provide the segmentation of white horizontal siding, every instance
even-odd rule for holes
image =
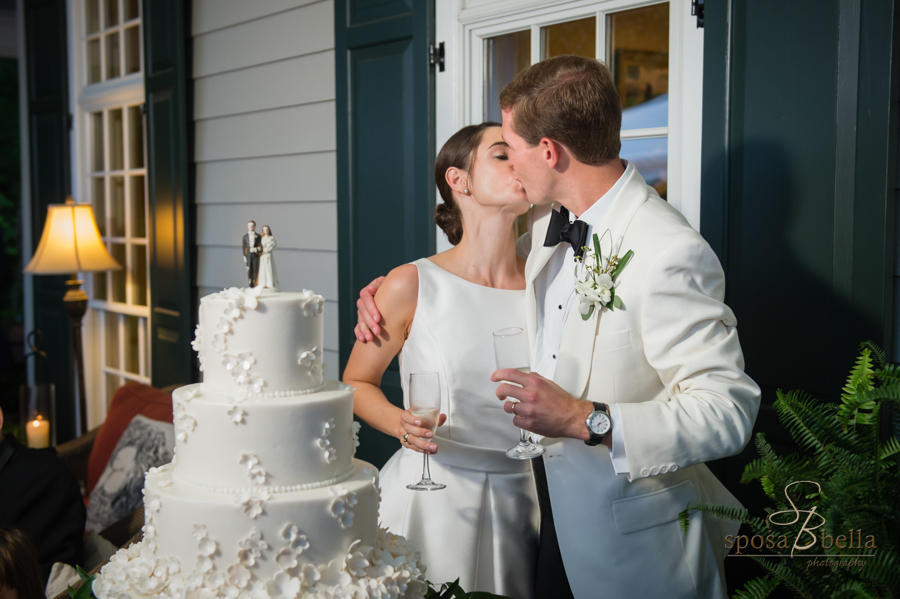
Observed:
[[[246,286],[246,273],[240,248],[247,220],[270,225],[278,242],[274,257],[281,288],[286,291],[314,290],[325,297],[325,345],[326,377],[338,379],[338,302],[334,53],[333,0],[193,0],[195,157],[197,218],[196,223],[197,266],[196,283],[201,296],[231,286]]]
[[[193,2],[192,32],[194,36],[279,13],[301,6],[321,1],[319,0],[213,0]]]
[[[252,67],[242,70],[232,71],[199,79],[195,82],[194,118],[198,120],[207,118],[325,101],[335,99],[334,79],[335,75],[334,52],[330,50],[318,53]]]
[[[197,164],[197,193],[196,200],[198,204],[217,203],[233,203],[246,204],[258,201],[279,202],[336,201],[336,155],[334,151],[329,152],[209,162]]]
[[[194,36],[194,77],[196,78],[327,50],[334,47],[333,3],[329,1],[311,4],[200,35]],[[216,5],[213,0],[202,0],[202,4]]]
[[[215,160],[278,155],[335,150],[335,106],[333,101],[216,118],[195,122],[196,147],[194,156],[198,162]]]
[[[277,267],[284,251],[289,249],[306,250],[337,250],[337,210],[335,202],[312,203],[270,204],[261,202],[250,205],[228,204],[197,205],[196,244],[203,246],[230,246],[240,249],[242,237],[245,233],[248,220],[254,220],[257,224],[257,231],[261,232],[264,225],[269,225],[278,245],[273,254]]]
[[[277,274],[281,288],[286,291],[301,291],[305,289],[311,289],[322,295],[327,299],[336,301],[338,284],[336,252],[325,252],[283,249],[278,251],[276,259]],[[198,273],[197,286],[218,288],[233,287],[245,287],[247,283],[241,248],[239,244],[235,247],[223,246],[198,246]]]

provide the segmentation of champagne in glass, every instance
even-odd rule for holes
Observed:
[[[493,334],[496,363],[497,369],[512,368],[524,373],[530,373],[530,356],[523,329],[517,326],[497,331]],[[538,443],[532,441],[526,430],[520,428],[520,439],[517,445],[507,450],[506,455],[512,459],[530,459],[540,456],[545,452],[545,448]],[[520,386],[508,381],[504,381],[510,384]]]
[[[439,376],[437,372],[419,372],[410,374],[408,391],[410,411],[412,415],[420,419],[422,423],[421,427],[434,432],[437,427],[440,413],[441,393],[439,381]],[[433,482],[430,475],[429,460],[429,454],[425,451],[422,478],[418,483],[407,485],[407,489],[419,491],[428,491],[444,489],[446,485]]]

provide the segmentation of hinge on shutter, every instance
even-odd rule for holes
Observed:
[[[696,17],[697,21],[697,28],[704,28],[704,8],[705,0],[691,0],[691,15]]]
[[[67,130],[71,131],[73,127],[73,116],[71,113],[67,113],[65,117],[65,126]]]
[[[438,66],[440,72],[445,72],[445,51],[444,42],[440,42],[436,47],[433,43],[429,45],[429,64]]]

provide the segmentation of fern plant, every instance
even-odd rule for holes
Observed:
[[[824,403],[801,391],[779,392],[773,407],[803,453],[780,457],[760,433],[754,438],[760,457],[746,466],[741,482],[759,481],[771,503],[765,518],[753,517],[745,510],[694,502],[679,516],[683,530],[687,531],[690,513],[698,511],[747,524],[752,533],[729,539],[735,552],[742,552],[765,568],[766,574],[747,583],[733,598],[738,599],[763,599],[783,584],[796,596],[810,599],[879,598],[900,598],[900,443],[895,435],[883,441],[879,433],[888,406],[900,407],[900,367],[887,363],[884,352],[870,341],[860,345],[860,353],[842,391],[840,403]]]

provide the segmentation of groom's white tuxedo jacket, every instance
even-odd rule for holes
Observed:
[[[715,253],[678,211],[660,198],[632,168],[597,232],[609,231],[621,257],[629,248],[635,254],[617,278],[616,293],[624,303],[620,310],[597,309],[586,322],[581,316],[575,299],[564,328],[554,381],[574,396],[619,406],[620,419],[612,423],[623,435],[629,475],[616,475],[607,446],[589,447],[579,440],[545,438],[545,465],[559,545],[571,588],[576,598],[724,597],[722,566],[726,534],[737,534],[737,525],[694,513],[686,536],[676,518],[691,500],[739,505],[703,463],[737,453],[748,443],[759,405],[760,389],[746,374],[733,311],[724,303],[725,277]],[[542,247],[554,204],[535,207],[530,217],[532,247],[526,266],[528,332],[533,349],[536,331],[536,279],[555,249]]]

